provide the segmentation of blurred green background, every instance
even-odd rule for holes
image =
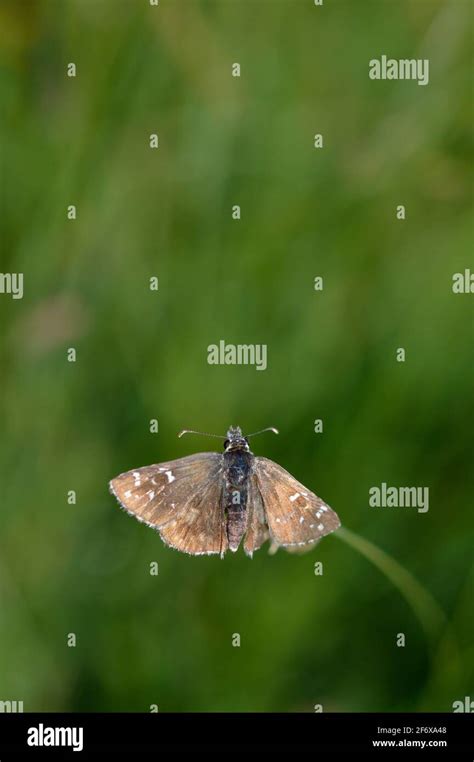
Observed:
[[[472,296],[452,294],[452,274],[472,265],[471,3],[460,0],[327,0],[321,9],[310,0],[161,0],[157,8],[145,0],[3,0],[0,7],[2,187],[0,230],[2,272],[24,272],[26,293],[21,301],[1,294],[1,363],[0,700],[23,700],[25,710],[146,711],[155,703],[161,711],[313,711],[316,703],[328,711],[452,710],[452,702],[474,694],[472,462],[473,366]],[[405,579],[399,568],[392,580],[348,543],[331,535],[307,555],[267,554],[265,546],[250,560],[241,552],[224,558],[187,557],[165,547],[156,533],[125,515],[108,492],[108,479],[126,469],[221,446],[214,440],[175,437],[184,426],[220,433],[233,423],[249,431],[272,425],[281,433],[254,439],[252,450],[278,461],[337,510],[344,526],[388,553],[424,587],[446,616],[430,623],[395,586]],[[430,59],[430,85],[368,80],[368,60],[382,56]],[[268,344],[268,370],[207,365],[207,346],[219,342]],[[368,490],[380,484],[430,487],[430,511],[368,508]],[[407,220],[396,220],[396,205],[406,204]],[[324,149],[313,148],[314,133],[324,134]],[[77,348],[77,363],[66,362],[67,347]],[[159,133],[159,150],[149,149],[150,133]],[[241,221],[230,218],[233,204],[242,205]],[[406,349],[406,363],[395,362],[396,348]],[[241,63],[241,79],[230,76],[233,62]],[[77,220],[66,219],[68,205],[77,205]],[[312,280],[324,277],[324,291],[315,293]],[[77,505],[67,504],[67,490],[77,490]],[[65,76],[70,61],[77,65],[76,79]],[[151,276],[159,276],[159,292],[148,289]],[[396,647],[397,632],[406,634],[406,648]],[[324,576],[314,576],[314,562],[323,561]],[[151,418],[159,420],[159,434],[148,432]],[[324,434],[313,433],[317,418],[324,420]],[[76,633],[77,647],[67,647],[67,633]],[[148,573],[152,560],[159,563],[158,577]],[[241,635],[241,648],[232,647],[233,632]]]

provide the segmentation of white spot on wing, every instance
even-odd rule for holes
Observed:
[[[168,470],[164,473],[166,473],[168,479],[168,483],[170,483],[174,481],[176,477],[175,478],[171,470]]]
[[[319,531],[323,531],[324,529],[324,525],[321,523],[317,525],[319,526],[317,527]]]
[[[297,492],[295,494],[290,496],[290,498],[289,498],[291,502],[295,501],[300,495],[300,494],[301,493]]]
[[[303,516],[301,516],[300,519],[300,524],[304,522],[304,520],[305,520]]]
[[[131,490],[127,490],[124,494],[124,495],[126,498],[130,498],[132,493]]]

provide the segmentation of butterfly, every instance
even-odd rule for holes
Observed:
[[[250,450],[248,438],[256,434],[244,436],[239,427],[230,427],[225,438],[223,453],[205,452],[127,471],[110,480],[110,490],[124,509],[140,521],[157,530],[165,544],[180,551],[193,555],[219,554],[222,558],[227,550],[236,552],[242,541],[245,553],[251,557],[267,540],[271,540],[273,550],[281,546],[290,551],[299,551],[309,549],[324,536],[339,528],[340,521],[337,515],[329,506],[278,464],[267,458],[254,455]],[[201,433],[185,429],[178,436]],[[267,431],[279,432],[271,427],[255,434]]]

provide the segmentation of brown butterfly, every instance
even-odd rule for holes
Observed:
[[[337,514],[278,464],[264,457],[255,457],[250,450],[248,440],[239,427],[229,427],[222,454],[213,452],[199,453],[186,457],[125,472],[110,481],[110,489],[124,509],[139,520],[159,531],[162,540],[171,547],[193,555],[218,554],[223,557],[228,548],[235,553],[244,537],[244,551],[250,557],[269,538],[272,542],[272,549],[282,546],[291,551],[309,549],[320,539],[341,526]],[[178,435],[201,432],[185,430]],[[262,430],[278,433],[275,428]]]

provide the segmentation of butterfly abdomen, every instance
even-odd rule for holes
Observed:
[[[253,456],[250,452],[238,449],[224,452],[224,490],[223,497],[227,536],[230,550],[235,552],[238,548],[247,528],[247,507],[248,487],[251,470],[251,463]]]

